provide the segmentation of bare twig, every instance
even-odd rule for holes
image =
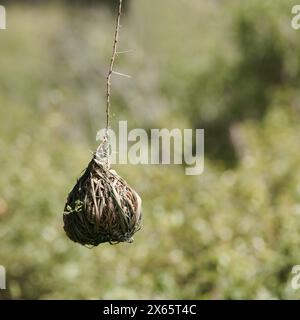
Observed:
[[[125,51],[120,51],[116,52],[116,54],[118,57],[120,53],[121,54],[130,53],[134,51],[132,50],[123,50]]]
[[[131,76],[126,74],[115,71],[111,72],[116,75],[122,76],[127,78],[131,78]]]
[[[117,53],[117,48],[119,33],[120,26],[120,21],[122,10],[122,1],[124,0],[119,0],[119,5],[117,19],[115,33],[114,45],[113,46],[113,51],[110,64],[109,72],[107,78],[107,96],[106,115],[107,117],[106,122],[107,136],[110,125],[110,103],[111,83],[111,77],[114,71],[113,70],[115,60]]]

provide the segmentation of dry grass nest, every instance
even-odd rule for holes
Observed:
[[[141,217],[141,200],[138,194],[128,185],[126,181],[122,178],[114,171],[101,162],[94,156],[86,169],[78,180],[76,184],[68,196],[63,215],[64,225],[64,230],[70,239],[83,245],[92,246],[96,246],[101,243],[108,242],[112,244],[123,242],[132,242],[134,234],[140,229]]]

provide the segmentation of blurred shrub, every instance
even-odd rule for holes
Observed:
[[[118,9],[119,0],[65,0],[43,1],[42,4],[40,0],[27,0],[24,4],[24,1],[20,0],[15,0],[13,3],[14,4],[31,5],[29,6],[43,4],[41,5],[50,4],[65,4],[72,7],[72,8],[85,7],[94,7],[100,5],[104,5],[108,7],[114,12]],[[130,0],[124,0],[123,3],[123,8],[126,12],[129,6]],[[11,5],[13,1],[6,0],[2,0],[0,4],[7,6],[7,5]]]
[[[289,22],[285,17],[283,7],[286,11],[287,2],[279,7],[268,2],[264,3],[255,1],[246,4],[242,4],[231,11],[232,22],[229,30],[223,30],[231,35],[226,40],[231,42],[233,49],[231,56],[224,54],[224,50],[217,47],[204,71],[202,67],[198,68],[199,72],[189,81],[185,91],[182,95],[182,99],[187,115],[195,128],[206,128],[206,151],[213,159],[222,160],[229,166],[236,164],[238,157],[238,150],[233,135],[235,125],[248,119],[261,121],[269,107],[272,95],[279,87],[296,87],[299,80],[299,64],[290,65],[287,60],[298,61],[300,55],[299,46],[295,45],[296,38],[292,36],[292,31],[286,32]]]

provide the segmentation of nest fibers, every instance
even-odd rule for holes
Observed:
[[[103,151],[106,156],[106,152],[102,146],[94,155],[88,166],[68,196],[63,215],[64,225],[64,230],[70,239],[83,245],[97,246],[101,243],[108,242],[111,244],[122,242],[133,242],[132,236],[140,229],[141,215],[141,200],[138,194],[113,170],[109,168],[108,162],[104,161]]]

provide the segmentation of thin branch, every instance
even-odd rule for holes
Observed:
[[[133,52],[135,50],[123,50],[125,51],[120,51],[116,52],[117,55],[122,54]]]
[[[112,73],[116,75],[122,76],[127,78],[131,78],[131,76],[126,74],[114,71]]]
[[[106,114],[107,118],[106,121],[106,125],[107,133],[110,126],[110,121],[109,123],[110,117],[110,103],[111,83],[111,77],[113,73],[113,69],[116,55],[117,55],[117,47],[119,34],[120,26],[120,21],[122,10],[122,0],[119,0],[119,5],[117,19],[115,33],[114,43],[113,47],[113,51],[110,64],[109,72],[107,78],[107,97]]]

